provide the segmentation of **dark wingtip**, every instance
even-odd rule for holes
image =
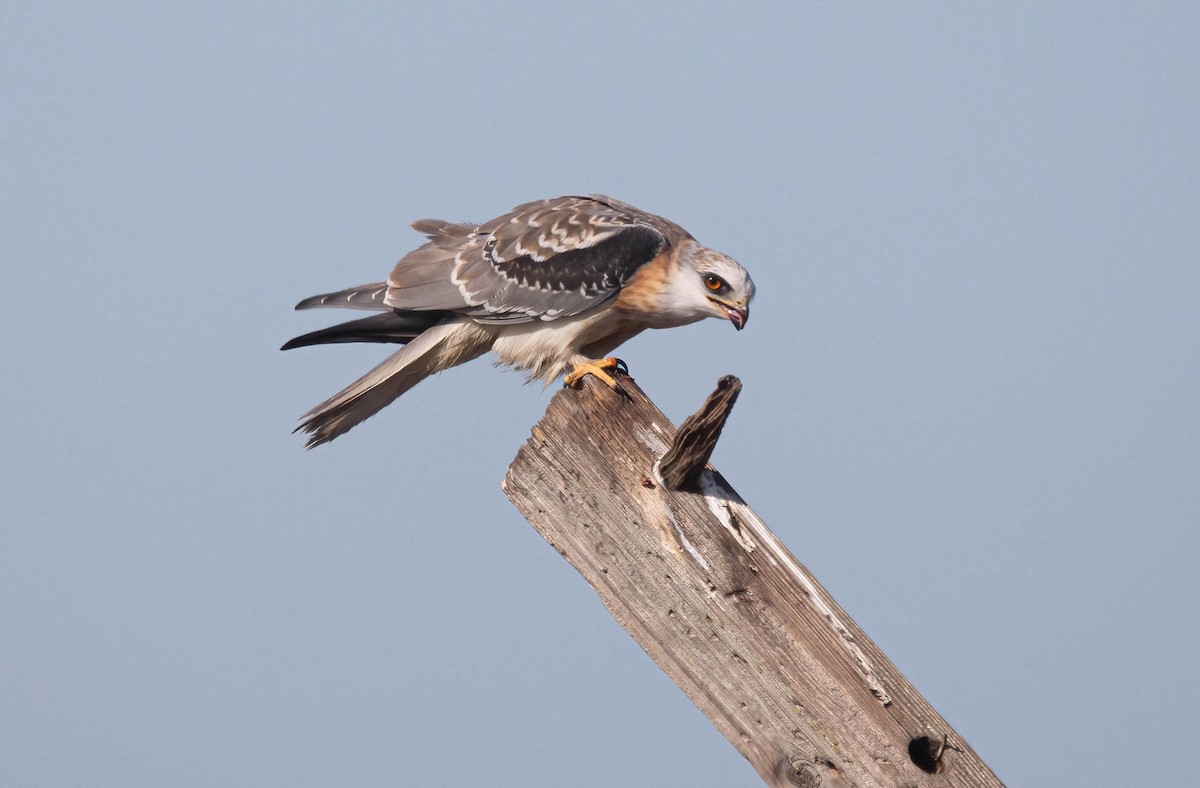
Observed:
[[[438,312],[406,313],[384,312],[303,334],[290,340],[282,346],[282,350],[315,345],[341,343],[372,343],[405,344],[436,323],[443,317],[444,313]]]
[[[338,326],[328,328],[308,333],[289,340],[279,348],[284,351],[301,347],[306,347],[340,341],[353,341],[346,339],[330,339],[329,337]]]
[[[311,346],[317,344],[321,344],[321,335],[329,329],[323,329],[295,337],[289,340],[280,347],[280,350],[284,351],[301,347]]]

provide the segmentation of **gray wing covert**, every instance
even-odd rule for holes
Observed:
[[[568,197],[529,203],[478,227],[427,221],[413,225],[430,236],[430,242],[402,259],[393,271],[385,301],[389,306],[406,310],[452,310],[482,323],[527,322],[579,315],[611,300],[640,267],[650,261],[683,231],[659,217],[598,197]]]

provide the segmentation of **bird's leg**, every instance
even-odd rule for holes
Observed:
[[[597,378],[614,391],[628,399],[630,395],[610,373],[614,371],[627,375],[628,369],[624,361],[613,357],[593,360],[587,359],[574,363],[571,368],[564,376],[564,387],[579,388],[584,377],[591,375]]]

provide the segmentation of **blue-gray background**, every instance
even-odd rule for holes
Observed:
[[[419,238],[406,224],[420,217],[484,220],[526,199],[602,191],[671,217],[754,272],[760,294],[746,332],[716,321],[639,338],[621,350],[641,384],[676,421],[692,411],[721,373],[738,373],[747,387],[714,459],[725,475],[1001,777],[1014,785],[1184,785],[1195,778],[1190,740],[1200,724],[1196,673],[1200,499],[1200,199],[1197,4],[894,5],[417,4],[376,11],[290,3],[201,7],[6,2],[0,27],[0,249],[1,253],[0,766],[3,785],[754,785],[754,772],[609,618],[590,590],[509,506],[498,482],[552,393],[479,362],[427,382],[352,434],[309,454],[290,431],[298,415],[375,364],[385,349],[347,346],[278,353],[281,341],[341,315],[291,312],[299,297],[380,278]]]

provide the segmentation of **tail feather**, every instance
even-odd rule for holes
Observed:
[[[329,442],[376,413],[431,374],[465,360],[464,355],[474,357],[486,351],[486,345],[468,348],[455,346],[452,353],[446,349],[448,345],[454,345],[454,333],[460,324],[442,323],[422,333],[358,380],[306,413],[297,429],[310,435],[305,448],[310,448]]]
[[[352,308],[372,310],[384,310],[389,308],[384,302],[388,287],[387,282],[376,282],[329,293],[312,296],[301,301],[295,306],[296,310],[325,307],[333,307]]]
[[[321,344],[363,342],[405,344],[443,319],[447,313],[435,312],[402,312],[391,311],[335,325],[293,338],[282,346],[282,350]]]

